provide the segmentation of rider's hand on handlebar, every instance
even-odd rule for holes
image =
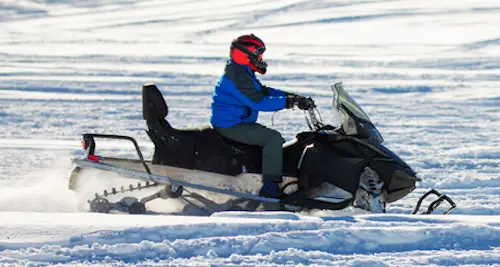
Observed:
[[[294,108],[297,104],[300,96],[293,94],[287,94],[286,98],[286,102],[285,107],[286,109],[290,109]]]
[[[297,105],[298,108],[302,110],[308,110],[314,107],[315,105],[313,100],[309,96],[308,98],[304,97],[299,97],[299,100],[296,105]]]
[[[291,94],[289,96],[288,94],[286,101],[286,106],[284,106],[288,109],[292,108],[295,106],[302,110],[310,110],[308,109],[315,107],[314,102],[311,98],[307,98],[302,96]]]

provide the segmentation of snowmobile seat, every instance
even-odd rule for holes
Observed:
[[[156,164],[173,166],[182,168],[195,169],[233,175],[242,173],[243,165],[241,159],[241,153],[218,134],[214,130],[211,126],[199,127],[201,128],[177,129],[171,126],[169,122],[165,119],[168,114],[168,106],[159,89],[153,84],[144,84],[142,93],[143,103],[143,117],[147,123],[147,132],[155,147],[152,164]]]

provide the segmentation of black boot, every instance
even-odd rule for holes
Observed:
[[[259,196],[274,198],[279,198],[283,196],[283,194],[281,191],[280,185],[279,182],[264,182],[259,192]]]
[[[269,197],[276,198],[281,198],[292,194],[298,191],[298,186],[297,182],[293,181],[292,182],[288,181],[283,181],[282,176],[264,176],[263,178],[264,182],[259,192],[259,196]]]

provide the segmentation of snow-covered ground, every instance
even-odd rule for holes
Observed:
[[[80,266],[166,265],[181,266],[298,266],[500,266],[500,32],[500,4],[497,0],[387,1],[324,1],[284,0],[280,1],[112,0],[3,0],[0,6],[0,266]],[[84,213],[82,197],[67,189],[71,157],[81,155],[80,134],[87,132],[125,134],[136,138],[147,156],[151,155],[153,147],[145,134],[141,111],[141,84],[154,81],[162,90],[170,107],[169,121],[179,127],[208,124],[212,89],[223,70],[230,41],[239,35],[252,32],[266,41],[269,72],[261,78],[264,84],[314,97],[325,121],[336,123],[339,119],[331,110],[330,84],[340,81],[370,116],[386,140],[385,145],[402,157],[419,173],[423,181],[413,193],[389,207],[389,215],[367,215],[351,210],[337,212],[317,211],[308,214],[280,213],[217,213],[213,217],[98,214]],[[419,196],[433,187],[453,198],[459,205],[452,215],[408,216]],[[276,112],[271,126],[271,114],[261,114],[260,122],[281,131],[287,140],[307,127],[299,110]],[[115,154],[132,155],[128,146],[107,147]]]

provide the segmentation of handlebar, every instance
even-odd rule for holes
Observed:
[[[305,110],[304,109],[305,117],[306,121],[310,130],[314,131],[318,131],[320,129],[324,127],[324,125],[322,122],[321,114],[319,112],[312,98],[308,98],[312,101],[312,105],[309,109]]]

